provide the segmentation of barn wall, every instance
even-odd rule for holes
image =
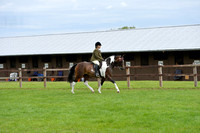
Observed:
[[[51,68],[68,68],[70,62],[77,63],[83,61],[90,61],[90,58],[91,54],[72,54],[70,55],[51,55],[29,56],[22,56],[4,57],[0,57],[0,64],[1,64],[5,65],[3,69],[16,69],[21,68],[21,64],[25,64],[26,68],[29,69],[33,69],[33,57],[37,57],[38,59],[38,68],[43,68],[45,63],[48,63],[48,67]],[[164,53],[167,55],[167,58],[159,59],[164,61],[164,65],[173,65],[181,63],[186,64],[192,64],[194,60],[200,60],[200,57],[197,55],[193,54],[193,51],[187,51],[181,52],[182,51],[179,52],[161,52],[161,56]],[[156,52],[139,52],[137,53],[116,53],[119,54],[125,54],[125,62],[131,62],[131,65],[139,66],[140,65],[157,65],[159,60],[155,58]],[[144,68],[140,69],[131,69],[131,74],[148,74],[157,73],[157,68]],[[131,80],[158,80],[158,76],[141,76],[139,77],[131,77]],[[164,68],[164,73],[174,73],[176,68]],[[192,73],[192,69],[190,68],[181,68],[182,72],[187,74]],[[117,68],[113,70],[113,74],[125,74],[125,71],[122,71]],[[0,72],[0,77],[8,77],[10,73],[11,72]],[[59,72],[48,72],[47,75],[50,76],[57,76]],[[11,62],[9,61],[14,58],[16,62],[15,64],[15,68],[11,68]],[[30,71],[31,72],[23,72],[24,77],[25,76],[32,76],[34,72]],[[114,77],[115,80],[126,80],[126,77]],[[104,53],[101,55],[105,58],[113,54],[111,53]],[[61,58],[62,63],[62,66],[59,66],[57,60],[59,58]],[[164,77],[164,80],[173,80],[173,77]],[[23,58],[27,58],[27,61],[19,63]],[[63,73],[66,77],[69,73],[65,71]],[[178,57],[183,57],[183,60],[178,60]],[[189,80],[194,80],[191,76]],[[200,73],[200,67],[197,72]],[[200,51],[195,51],[196,53],[200,52]],[[60,80],[64,80],[62,79],[57,79]],[[43,72],[39,72],[37,73],[41,73]],[[181,80],[185,80],[184,78]],[[176,62],[178,61],[179,63]]]

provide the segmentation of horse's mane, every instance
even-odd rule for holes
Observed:
[[[114,63],[115,55],[111,55],[113,56],[110,56],[107,58],[105,60],[108,66],[110,66],[112,63],[113,61]]]

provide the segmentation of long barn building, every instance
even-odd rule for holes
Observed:
[[[197,63],[200,59],[200,25],[188,25],[186,26],[175,26],[167,27],[147,28],[124,30],[117,30],[93,32],[74,33],[43,35],[0,38],[0,70],[7,69],[12,69],[25,68],[30,69],[47,67],[50,68],[67,68],[71,65],[83,61],[89,61],[94,48],[94,44],[98,41],[102,43],[102,56],[105,58],[109,56],[118,54],[125,55],[125,62],[130,62],[131,66],[135,65],[139,65],[143,66],[148,65],[157,65],[159,61],[163,61],[164,65],[185,64],[192,64],[196,59]],[[131,69],[131,74],[149,74],[157,72],[157,68],[150,68],[148,69]],[[132,80],[157,80],[158,77],[141,76],[139,77],[131,77]],[[192,73],[192,69],[186,68],[181,68],[182,73]],[[5,77],[9,76],[10,72],[1,72],[0,77]],[[114,74],[125,74],[125,71],[121,71],[115,68]],[[168,73],[174,73],[175,69],[168,68],[168,69],[163,70]],[[35,73],[31,71],[30,72],[22,73],[27,76],[31,76]],[[164,77],[164,80],[174,80],[174,77]],[[47,75],[58,75],[59,73],[55,72],[51,72]],[[127,78],[122,78],[116,77],[117,80],[123,80]],[[64,72],[61,74],[67,76],[68,72]],[[192,81],[192,78],[188,79]]]

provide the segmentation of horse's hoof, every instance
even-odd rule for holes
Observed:
[[[117,93],[120,93],[120,91],[117,91]]]
[[[74,93],[74,91],[70,91],[72,92],[73,95]]]
[[[101,91],[97,91],[100,93],[101,95]]]
[[[94,93],[94,91],[91,92]]]

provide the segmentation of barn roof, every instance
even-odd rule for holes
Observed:
[[[123,30],[118,30],[93,32],[73,33],[60,34],[48,35],[28,36],[20,37],[14,37],[0,38],[0,56],[25,55],[33,55],[56,54],[65,54],[88,53],[92,53],[94,46],[95,42],[100,41],[102,45],[101,51],[104,53],[127,52],[135,52],[158,51],[175,51],[196,50],[200,50],[200,25],[188,25],[186,26],[176,26],[168,27],[148,28],[139,29]]]

